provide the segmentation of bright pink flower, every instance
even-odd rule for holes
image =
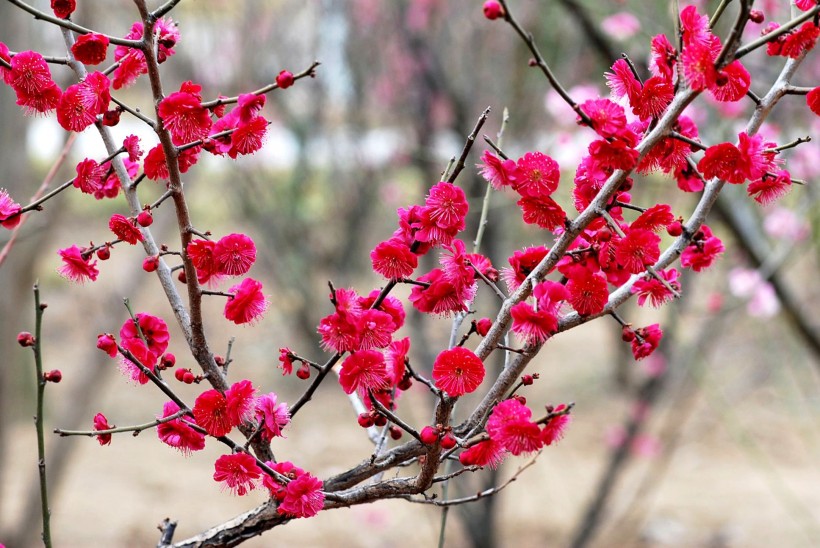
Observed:
[[[344,391],[349,395],[355,391],[379,390],[390,386],[390,377],[386,367],[385,359],[382,353],[374,350],[362,350],[351,353],[344,361],[339,376],[340,383]]]
[[[410,276],[418,265],[418,260],[416,255],[411,252],[407,244],[399,238],[394,237],[377,245],[370,254],[373,270],[388,279],[400,279]]]
[[[683,72],[691,88],[696,91],[714,87],[718,76],[715,67],[715,50],[708,44],[694,43],[684,47],[681,57],[683,68]]]
[[[33,51],[22,51],[10,59],[11,71],[5,74],[6,83],[14,89],[18,97],[18,105],[21,96],[33,96],[41,94],[54,85],[48,65],[42,55]]]
[[[543,444],[540,438],[540,430],[537,424],[530,420],[532,412],[516,398],[512,398],[503,401],[494,408],[487,421],[486,429],[490,439],[498,443],[514,455],[518,455],[538,450]]]
[[[390,315],[395,326],[395,331],[403,327],[406,314],[403,307],[402,301],[391,295],[387,295],[382,301],[377,309]],[[380,294],[379,290],[374,289],[367,297],[358,297],[358,305],[361,310],[371,308],[373,304]]]
[[[149,350],[154,354],[154,361],[167,350],[170,338],[168,328],[166,322],[159,317],[144,313],[136,313],[135,317],[139,326],[139,333],[133,320],[129,318],[122,325],[119,335],[122,340],[133,339],[141,340],[140,331],[147,342]]]
[[[395,386],[404,378],[406,370],[406,362],[410,348],[410,337],[391,342],[386,352],[385,356],[388,373],[391,378],[391,385]]]
[[[102,189],[103,177],[107,171],[94,160],[86,158],[76,166],[76,171],[77,175],[72,185],[80,189],[83,193],[92,194]]]
[[[413,252],[417,255],[424,255],[431,249],[432,243],[417,241],[415,237],[422,223],[422,214],[423,208],[418,205],[414,205],[406,209],[402,208],[397,209],[399,221],[399,228],[393,233],[393,237],[398,239],[406,244],[408,248],[413,247]]]
[[[550,310],[537,310],[530,304],[526,302],[519,302],[511,308],[512,324],[512,331],[519,334],[530,343],[535,344],[541,343],[548,339],[557,329],[558,325],[558,320],[556,315]]]
[[[289,375],[293,373],[293,369],[294,356],[288,347],[284,347],[279,349],[279,361],[284,375]]]
[[[236,109],[239,117],[239,121],[244,123],[248,122],[257,116],[266,103],[266,96],[263,94],[240,94],[238,97],[237,105]]]
[[[197,277],[200,284],[205,284],[218,281],[222,276],[217,266],[217,262],[214,255],[215,251],[216,242],[205,240],[198,239],[190,241],[187,248],[187,253],[195,267],[197,271]]]
[[[277,509],[278,513],[297,518],[301,518],[312,517],[322,510],[324,505],[325,495],[321,490],[323,486],[322,481],[306,472],[288,483],[286,487],[284,496]]]
[[[201,105],[201,98],[198,93],[198,86],[192,85],[185,86],[191,82],[187,82],[182,85],[185,90],[172,93],[161,101],[158,108],[159,115],[165,127],[171,134],[174,144],[180,145],[206,138],[211,127],[212,123],[210,116],[210,111]]]
[[[789,192],[792,183],[790,173],[785,170],[779,170],[775,175],[765,174],[760,178],[750,183],[747,188],[748,194],[761,204],[766,205],[770,204]]]
[[[137,162],[141,157],[143,153],[140,147],[140,143],[139,138],[135,135],[130,135],[125,138],[123,142],[123,146],[126,150],[128,157],[131,162]]]
[[[266,311],[269,303],[262,291],[262,284],[251,278],[245,278],[241,283],[229,288],[228,292],[234,294],[233,298],[229,298],[224,309],[224,314],[227,319],[237,324],[242,324],[252,322],[260,318],[262,314]]]
[[[116,341],[111,334],[106,333],[98,335],[97,348],[107,353],[111,358],[115,358],[118,354],[118,350]]]
[[[317,329],[322,338],[322,346],[326,349],[331,349],[337,353],[341,353],[356,350],[359,342],[359,333],[355,323],[358,312],[355,315],[341,314],[337,312],[324,317],[321,321]]]
[[[116,46],[114,59],[119,63],[113,74],[113,86],[115,90],[132,85],[141,74],[148,73],[144,55],[141,51],[123,46]],[[180,37],[176,24],[173,20],[161,18],[157,20],[154,29],[156,34],[157,50],[157,61],[162,64],[166,59],[175,53],[174,48]],[[143,22],[135,22],[125,39],[138,40],[143,37]]]
[[[101,63],[105,60],[109,43],[109,38],[103,34],[91,33],[79,36],[71,48],[71,50],[77,61],[87,65],[96,65]]]
[[[516,162],[514,189],[523,197],[545,197],[551,195],[558,187],[560,175],[559,165],[551,158],[539,152],[528,152]]]
[[[83,283],[87,280],[96,281],[99,272],[96,267],[97,261],[91,261],[91,254],[84,254],[85,250],[74,245],[69,248],[62,249],[58,251],[62,259],[63,263],[58,269],[58,273],[65,278],[71,281],[79,283]]]
[[[820,116],[820,86],[818,86],[809,91],[806,97],[806,101],[808,106],[812,112],[818,116]]]
[[[468,263],[469,260],[466,251],[466,246],[462,240],[454,239],[451,245],[444,246],[445,250],[440,259],[441,264],[445,279],[459,289],[472,286],[475,282],[476,275],[474,269]]]
[[[83,81],[68,87],[62,95],[56,107],[58,121],[63,128],[69,131],[81,132],[95,122],[97,116],[105,113],[110,103],[110,81],[102,72],[95,72],[87,75]]]
[[[674,174],[678,188],[685,192],[698,192],[704,189],[704,182],[697,172],[687,165],[676,169]]]
[[[254,153],[262,148],[266,136],[269,123],[263,116],[256,116],[246,122],[239,122],[230,137],[231,147],[228,151],[228,155],[234,159],[239,155],[246,155]]]
[[[501,190],[502,188],[514,185],[515,181],[515,177],[516,163],[511,159],[503,160],[488,150],[484,150],[481,157],[482,163],[477,165],[480,174],[486,181],[490,182],[496,190]]]
[[[511,267],[502,269],[501,276],[507,286],[509,291],[513,292],[516,291],[524,280],[547,255],[549,251],[545,246],[533,246],[520,251],[515,251],[508,261]]]
[[[675,220],[675,218],[668,204],[656,204],[640,214],[630,225],[630,230],[639,229],[648,230],[656,232],[665,228]]]
[[[504,459],[506,451],[503,445],[491,439],[480,442],[464,451],[459,455],[459,459],[462,465],[467,466],[488,466],[495,470]]]
[[[215,463],[215,471],[213,477],[216,482],[225,482],[223,488],[226,487],[235,495],[242,496],[246,494],[257,487],[259,479],[263,474],[254,457],[244,452],[240,452],[229,455],[223,455],[219,457]]]
[[[553,231],[564,226],[567,218],[565,212],[558,203],[548,196],[541,196],[535,197],[527,196],[518,200],[517,204],[522,210],[524,222],[528,224],[534,224],[546,230]]]
[[[717,73],[715,84],[709,87],[711,93],[718,101],[727,102],[733,102],[741,100],[749,90],[751,78],[748,72],[739,60],[735,60]]]
[[[144,240],[143,234],[136,226],[134,221],[120,214],[113,214],[109,221],[109,228],[119,239],[133,245]]]
[[[632,169],[636,166],[639,154],[628,142],[620,139],[609,141],[602,139],[591,142],[588,149],[590,155],[595,163],[598,164],[598,169],[609,171],[619,169],[628,171]],[[634,136],[628,135],[630,141]]]
[[[414,285],[409,298],[414,307],[421,312],[440,315],[447,315],[452,313],[466,311],[467,307],[465,303],[470,301],[475,294],[476,284],[459,288],[447,280],[442,269],[436,268],[427,274],[420,277],[418,281],[430,285],[426,287]]]
[[[71,14],[75,11],[76,7],[76,0],[51,0],[51,7],[54,13],[58,18],[65,19],[69,18]]]
[[[137,363],[154,373],[157,357],[144,343],[141,339],[137,338],[132,339],[123,339],[121,344],[122,348],[129,352],[137,362],[131,360],[123,355],[120,364],[120,369],[123,374],[132,380],[142,385],[146,384],[150,381],[149,377]]]
[[[696,273],[706,269],[711,266],[716,259],[723,253],[724,247],[720,239],[713,235],[710,229],[707,225],[702,225],[701,229],[697,232],[690,243],[684,250],[681,255],[681,265],[685,268],[692,268]]]
[[[457,397],[475,391],[484,379],[485,369],[482,360],[468,349],[463,347],[455,347],[451,349],[442,351],[436,358],[433,365],[432,374],[436,387],[442,390],[452,397]]]
[[[704,157],[698,163],[698,169],[707,180],[716,177],[732,184],[742,184],[747,180],[748,174],[747,163],[740,151],[736,146],[727,142],[714,145],[706,149]]]
[[[651,41],[651,46],[652,54],[650,62],[650,70],[654,76],[658,76],[669,82],[673,80],[677,58],[677,50],[674,48],[665,35],[660,34],[653,37]]]
[[[623,108],[619,105],[608,99],[594,99],[586,101],[579,106],[586,115],[592,120],[593,128],[601,137],[610,138],[615,136],[626,127],[626,118]],[[622,83],[626,85],[627,81]]]
[[[674,297],[673,293],[668,290],[666,286],[653,276],[645,276],[635,282],[631,289],[631,293],[638,294],[638,302],[639,306],[644,306],[648,298],[650,305],[657,308],[669,301]],[[671,287],[680,293],[680,285],[677,280],[680,272],[673,268],[666,270],[659,270],[658,273]]]
[[[397,329],[390,314],[379,310],[371,309],[361,311],[357,318],[355,324],[358,335],[357,350],[365,350],[375,348],[385,348],[390,344],[393,334]]]
[[[178,418],[173,420],[162,423],[157,426],[157,433],[160,440],[164,443],[178,450],[182,453],[187,456],[193,451],[198,451],[203,449],[205,445],[205,435],[193,429],[183,418]],[[165,418],[175,414],[180,410],[179,406],[173,401],[164,403],[163,412],[160,418]]]
[[[261,437],[268,441],[275,437],[283,436],[282,431],[290,422],[291,417],[287,404],[283,402],[277,404],[277,395],[272,392],[264,395],[257,398],[256,407],[256,417],[262,428],[260,432]]]
[[[243,422],[251,419],[254,415],[256,411],[256,390],[250,380],[241,380],[231,385],[229,389],[225,391],[226,405],[228,418],[232,425],[237,426]]]
[[[639,328],[635,330],[635,337],[631,342],[631,347],[633,355],[636,360],[640,360],[651,355],[658,346],[663,335],[663,333],[658,324],[653,324],[643,328]]]
[[[552,418],[545,424],[541,432],[541,440],[544,445],[548,446],[557,441],[562,439],[565,431],[571,421],[571,415],[567,414],[563,414]],[[566,408],[566,404],[560,404],[555,408],[554,412],[559,412]]]
[[[710,27],[708,16],[698,14],[696,6],[690,5],[683,8],[680,14],[681,30],[684,46],[686,47],[692,44],[697,44],[710,45],[713,38]]]
[[[464,192],[461,188],[446,182],[439,182],[431,188],[425,201],[425,207],[428,211],[430,219],[438,226],[443,229],[449,229],[464,230],[464,220],[468,211],[468,206]]]
[[[797,59],[803,52],[812,50],[816,44],[818,37],[820,37],[820,29],[815,25],[813,21],[806,21],[800,28],[793,30],[785,35],[778,55]]]
[[[97,413],[93,420],[93,428],[95,431],[108,430],[112,428],[112,426],[108,424],[107,419],[103,413]],[[96,436],[97,440],[101,446],[108,445],[111,443],[112,438],[112,434],[101,434]]]
[[[808,11],[813,7],[817,5],[816,0],[794,0],[795,6],[802,11]]]
[[[21,209],[21,206],[13,200],[5,189],[0,189],[0,223],[4,228],[11,229],[19,224],[21,216],[17,214]]]
[[[654,264],[660,256],[660,246],[661,238],[652,231],[639,228],[632,228],[627,231],[626,235],[615,244],[615,258],[622,267],[632,274],[638,274],[645,271],[646,267]]]
[[[584,270],[577,276],[570,279],[566,285],[566,287],[570,294],[568,301],[575,310],[581,315],[586,315],[597,314],[603,310],[608,300],[608,294],[607,281],[602,275],[591,272],[588,270]]]
[[[228,410],[226,397],[221,393],[213,388],[204,392],[197,397],[192,411],[198,425],[205,429],[209,435],[216,437],[227,435],[235,425],[231,421]]]
[[[223,274],[229,276],[238,276],[247,273],[256,260],[256,248],[252,239],[245,234],[237,233],[232,233],[221,238],[216,243],[213,249],[213,258],[216,262],[216,268],[219,274]]]

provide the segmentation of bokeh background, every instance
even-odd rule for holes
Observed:
[[[542,377],[525,395],[534,406],[575,401],[574,422],[563,442],[544,451],[518,481],[491,499],[453,510],[448,517],[447,546],[815,546],[820,544],[820,382],[817,187],[820,147],[813,142],[785,152],[793,176],[807,181],[774,206],[761,208],[737,188],[727,188],[709,223],[728,246],[725,255],[708,273],[684,278],[684,299],[658,311],[626,306],[621,315],[640,326],[660,321],[667,335],[655,357],[635,364],[615,322],[604,318],[551,339],[530,367]],[[276,369],[280,346],[323,362],[315,326],[329,311],[327,281],[365,293],[382,283],[370,270],[369,251],[394,230],[396,208],[421,201],[487,105],[493,110],[483,132],[495,137],[505,106],[510,114],[503,145],[513,157],[535,149],[551,154],[564,170],[557,199],[569,210],[573,171],[590,138],[537,71],[527,67],[528,53],[510,27],[483,19],[479,0],[290,0],[272,1],[190,0],[173,10],[182,35],[176,55],[162,66],[166,93],[187,79],[202,83],[205,98],[246,92],[270,82],[284,67],[296,73],[320,59],[317,77],[269,95],[263,114],[273,121],[266,147],[251,158],[202,160],[184,179],[196,226],[219,235],[241,230],[255,238],[260,255],[251,275],[263,281],[272,303],[267,316],[254,327],[236,327],[221,318],[221,299],[205,305],[211,347],[222,355],[233,337],[231,378],[246,378],[292,403],[306,386]],[[154,277],[141,271],[142,250],[116,247],[97,282],[76,287],[57,276],[58,248],[108,239],[105,218],[126,208],[121,200],[98,202],[68,190],[30,219],[0,273],[0,537],[9,548],[38,545],[39,530],[32,356],[15,345],[16,332],[33,329],[32,283],[38,279],[47,308],[44,332],[46,369],[61,368],[64,382],[47,387],[47,428],[87,428],[100,410],[117,426],[145,422],[161,411],[162,394],[126,382],[111,359],[94,348],[98,332],[116,332],[127,316],[121,300],[128,297],[136,309],[173,319]],[[262,503],[264,492],[233,498],[211,480],[218,443],[185,459],[148,433],[120,436],[103,449],[91,438],[48,438],[53,537],[59,546],[149,546],[160,538],[154,526],[166,517],[179,520],[178,541]],[[602,74],[623,51],[644,70],[652,35],[673,32],[672,2],[556,0],[510,2],[562,82],[577,100],[608,94]],[[387,501],[298,520],[249,542],[247,546],[433,546],[438,540],[441,510],[400,501]],[[341,390],[329,381],[274,445],[275,453],[323,477],[348,469],[373,451]],[[0,88],[0,185],[25,204],[68,139],[54,118],[23,117],[8,86]],[[500,269],[515,249],[550,242],[549,235],[522,225],[512,196],[494,193],[482,249]],[[14,51],[30,49],[57,56],[65,54],[58,30],[0,2],[0,38]],[[753,110],[752,101],[721,107],[702,97],[690,109],[706,144],[733,140]],[[447,342],[451,321],[420,316],[410,309],[404,333],[413,338],[413,363],[424,372]],[[784,98],[764,131],[779,143],[818,133],[818,122],[798,95]],[[138,13],[126,0],[82,1],[74,20],[113,35],[125,35]],[[663,200],[685,216],[697,198],[677,191],[671,178],[637,177],[633,202],[648,205]],[[96,133],[89,129],[75,141],[55,181],[67,181],[82,158],[104,156]],[[450,494],[471,494],[511,476],[528,460],[511,458],[497,471],[458,480]],[[482,148],[479,142],[459,180],[471,201],[469,236],[474,233],[485,185],[473,167]],[[771,84],[782,62],[757,52],[744,60],[759,95]],[[430,421],[430,398],[416,387],[403,397],[400,412],[418,428]],[[155,216],[155,236],[173,248],[177,240],[170,208],[163,206]],[[795,84],[813,87],[820,83],[820,59],[812,52]],[[145,80],[117,97],[151,113]],[[115,135],[143,134],[147,151],[156,141],[126,114]],[[787,20],[788,1],[756,2],[774,20]],[[178,331],[173,325],[171,347],[182,366],[192,366]],[[140,188],[143,203],[159,197],[163,188],[147,181]],[[477,315],[495,315],[492,295],[479,295]],[[72,83],[72,74],[61,66],[51,68],[61,88]],[[182,387],[179,393],[192,402],[199,388]],[[757,37],[760,27],[750,26],[747,39]],[[698,3],[712,12],[718,2]]]

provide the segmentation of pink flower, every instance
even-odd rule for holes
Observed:
[[[373,348],[386,348],[390,343],[392,338],[392,334],[397,329],[390,314],[379,310],[371,309],[367,309],[362,311],[358,316],[355,324],[358,335],[358,340],[357,349],[361,350],[365,350]]]
[[[87,65],[96,65],[101,63],[105,60],[109,43],[108,37],[104,35],[92,32],[78,37],[71,50],[77,61]]]
[[[418,281],[430,285],[426,287],[415,285],[411,291],[409,299],[416,309],[425,313],[444,315],[467,310],[465,303],[471,300],[475,293],[476,285],[467,286],[460,288],[447,280],[443,270],[436,268],[427,274],[420,277]]]
[[[461,347],[455,347],[451,349],[442,351],[436,358],[433,365],[432,374],[436,387],[442,390],[452,397],[457,397],[475,391],[484,379],[485,373],[484,365],[480,358],[467,348]]]
[[[135,135],[130,135],[125,138],[123,142],[123,146],[126,150],[128,157],[131,162],[137,162],[141,157],[143,153],[140,147],[140,142],[139,138]]]
[[[107,353],[111,358],[115,358],[117,356],[118,352],[116,341],[111,334],[106,333],[98,335],[97,348]]]
[[[306,473],[289,482],[285,488],[285,494],[277,509],[278,513],[298,518],[315,516],[324,506],[325,495],[321,490],[323,486],[322,481],[308,473]]]
[[[79,283],[83,283],[87,280],[96,281],[99,272],[96,267],[97,261],[91,261],[91,254],[84,255],[85,250],[74,245],[69,248],[62,249],[58,251],[64,263],[57,269],[61,276],[71,281]]]
[[[464,192],[461,188],[446,182],[439,182],[431,188],[425,201],[424,210],[430,221],[437,227],[445,231],[453,231],[453,235],[465,228],[465,218],[469,208]]]
[[[565,431],[571,421],[571,416],[567,414],[552,417],[544,426],[541,432],[541,440],[544,445],[548,446],[557,441],[562,440]],[[566,408],[566,404],[560,404],[555,408],[554,412],[560,412]]]
[[[203,434],[195,430],[181,418],[179,418],[162,423],[157,426],[157,433],[160,440],[167,445],[176,449],[187,456],[193,451],[198,451],[203,449],[205,445],[205,438]],[[171,400],[163,405],[163,412],[160,418],[165,418],[175,414],[180,410],[179,406]]]
[[[242,496],[256,488],[262,472],[254,457],[244,452],[240,452],[229,455],[223,455],[219,457],[215,463],[215,472],[213,476],[214,480],[218,482],[224,482],[224,486],[231,490],[234,495]]]
[[[231,420],[228,412],[227,401],[224,395],[215,389],[211,389],[204,392],[197,397],[192,411],[198,425],[205,429],[210,436],[219,437],[228,434],[235,425]]]
[[[216,262],[216,268],[219,273],[229,276],[238,276],[247,273],[256,260],[256,248],[252,239],[246,235],[234,233],[221,238],[216,243],[213,249],[213,257]]]
[[[234,159],[239,155],[245,155],[252,154],[259,150],[263,146],[269,123],[263,116],[256,116],[246,122],[239,122],[230,137],[231,147],[228,151],[228,155]]]
[[[809,91],[806,97],[806,101],[809,108],[815,115],[820,116],[820,86],[818,86]]]
[[[650,303],[653,307],[657,308],[671,300],[675,296],[661,282],[654,277],[647,276],[636,281],[631,288],[631,292],[638,295],[638,306],[644,306],[648,298]],[[678,270],[674,269],[662,270],[657,272],[668,284],[679,292],[680,290],[680,285],[677,281],[679,274]]]
[[[502,269],[501,276],[505,282],[509,291],[516,291],[524,280],[546,256],[549,250],[543,246],[535,246],[519,251],[515,251],[508,261],[512,268]]]
[[[200,86],[186,82],[181,85],[181,90],[170,94],[161,101],[158,108],[159,115],[165,127],[171,134],[174,144],[180,145],[203,139],[207,137],[212,124],[209,110],[201,106]]]
[[[491,439],[502,446],[514,455],[536,451],[541,447],[543,443],[540,438],[541,433],[538,425],[530,420],[532,412],[516,398],[512,398],[503,401],[494,408],[487,421],[486,430]]]
[[[393,386],[397,385],[404,378],[406,370],[406,362],[410,347],[410,337],[405,337],[403,339],[391,342],[386,352],[386,363],[388,374],[391,378],[389,383]]]
[[[285,347],[279,349],[279,361],[284,375],[288,375],[292,374],[293,370],[294,355],[292,353],[289,348]]]
[[[233,298],[229,298],[224,309],[224,314],[226,318],[238,325],[253,322],[259,319],[267,309],[269,303],[262,291],[262,284],[251,278],[245,278],[241,283],[230,288],[228,292],[234,294]]]
[[[154,356],[153,362],[166,351],[168,347],[170,337],[167,325],[165,321],[159,317],[144,313],[136,313],[135,318],[140,329],[138,333],[134,320],[129,319],[124,322],[119,333],[121,340],[135,339],[142,341],[143,336],[147,342],[148,348]],[[138,334],[142,332],[142,337]]]
[[[107,419],[103,413],[97,413],[93,420],[93,428],[95,431],[108,430],[112,428],[112,426],[108,424]],[[108,445],[111,443],[112,438],[112,434],[101,434],[96,436],[97,440],[101,446]]]
[[[256,411],[256,390],[250,380],[242,380],[233,384],[225,393],[226,402],[228,417],[233,425],[237,426],[243,422],[251,419],[254,415]]]
[[[702,225],[701,229],[697,232],[690,243],[684,250],[681,255],[681,265],[685,268],[691,268],[697,272],[704,270],[711,266],[716,259],[723,253],[724,247],[720,239],[713,235],[710,229],[707,225]]]
[[[615,136],[626,127],[626,118],[623,108],[619,105],[608,99],[594,99],[583,102],[580,106],[584,113],[592,120],[593,128],[601,137],[610,138]]]
[[[22,209],[20,205],[13,200],[5,189],[0,189],[0,223],[4,228],[11,229],[19,224],[21,217],[18,212]]]
[[[760,178],[750,183],[747,188],[748,194],[756,200],[759,204],[767,205],[777,200],[789,192],[792,184],[790,173],[785,170],[779,170],[775,175],[765,174]]]
[[[370,254],[373,270],[388,279],[400,279],[410,276],[418,265],[418,260],[416,255],[410,251],[408,245],[398,238],[394,237],[377,245]]]
[[[223,276],[218,272],[217,262],[214,255],[216,243],[212,241],[196,239],[191,241],[187,246],[187,253],[194,265],[197,271],[197,276],[199,283],[204,284],[211,282],[217,281]]]
[[[558,324],[558,320],[556,315],[547,310],[535,310],[532,305],[526,302],[519,302],[511,308],[512,324],[512,331],[522,336],[527,342],[535,344],[541,343],[545,341],[557,330]]]
[[[619,264],[630,273],[637,274],[645,271],[646,267],[654,264],[660,256],[660,244],[661,238],[652,231],[639,228],[630,228],[624,237],[615,244],[615,258]]]
[[[559,204],[550,197],[546,196],[533,197],[527,196],[518,200],[517,204],[522,210],[524,222],[528,224],[534,224],[546,230],[553,231],[564,226],[567,218],[566,214]]]
[[[641,28],[640,22],[635,16],[628,12],[618,12],[604,19],[601,23],[602,30],[616,41],[623,41],[635,35]]]
[[[153,372],[155,371],[155,365],[158,356],[152,353],[150,349],[137,337],[132,339],[123,339],[121,346],[133,356],[136,362],[128,358],[123,355],[120,363],[120,369],[122,373],[132,380],[142,385],[147,384],[150,380],[148,376],[139,365]]]
[[[76,171],[77,175],[73,182],[73,186],[80,189],[83,193],[92,194],[101,190],[103,182],[102,179],[105,174],[105,169],[94,160],[86,158],[76,166]]]
[[[256,417],[262,427],[260,434],[262,438],[268,441],[275,437],[283,436],[282,431],[290,422],[290,413],[287,404],[283,402],[277,404],[277,395],[272,392],[264,395],[257,398],[256,407]]]
[[[113,214],[109,221],[109,227],[116,237],[134,246],[138,242],[142,242],[144,238],[142,233],[139,228],[137,228],[133,220],[126,217],[120,214]]]
[[[603,310],[608,300],[608,291],[606,279],[601,275],[585,270],[569,280],[566,287],[570,294],[568,301],[575,310],[581,315],[586,315],[597,314]]]
[[[512,186],[515,182],[515,177],[516,163],[511,159],[503,160],[488,150],[485,150],[481,156],[482,164],[478,164],[480,174],[486,181],[490,182],[496,190],[500,190],[505,187]]]
[[[379,390],[390,386],[390,379],[383,354],[374,350],[362,350],[351,353],[344,361],[339,376],[340,383],[344,391],[349,395],[355,391]]]
[[[640,360],[651,355],[658,346],[663,335],[663,333],[658,324],[653,324],[643,328],[639,328],[635,330],[635,336],[631,342],[631,347],[633,355],[636,360]]]
[[[495,470],[503,460],[507,451],[503,445],[496,441],[490,439],[478,443],[464,451],[459,455],[459,459],[462,465],[467,466],[488,466]]]
[[[93,123],[99,115],[104,114],[108,108],[110,101],[110,81],[102,72],[95,72],[87,75],[84,80],[67,88],[60,98],[56,108],[58,121],[63,128],[69,131],[81,132]]]

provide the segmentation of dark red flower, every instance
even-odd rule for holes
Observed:
[[[75,11],[76,7],[76,0],[51,0],[51,7],[55,15],[61,19],[65,19],[69,18],[71,14]]]
[[[87,65],[96,65],[102,63],[105,59],[107,55],[107,49],[109,45],[109,40],[107,36],[91,32],[84,35],[80,35],[72,46],[71,50],[77,61]]]

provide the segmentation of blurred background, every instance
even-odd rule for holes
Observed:
[[[660,322],[665,332],[663,345],[651,359],[635,363],[615,321],[604,318],[551,339],[529,368],[542,377],[524,393],[533,407],[575,401],[574,421],[562,443],[546,449],[519,480],[495,497],[455,509],[448,515],[447,546],[820,546],[820,345],[818,333],[818,180],[820,148],[815,141],[783,153],[793,176],[808,182],[771,207],[760,207],[739,188],[727,188],[709,223],[728,249],[711,271],[683,278],[683,299],[658,311],[625,306],[620,315],[639,326]],[[529,54],[509,26],[483,18],[479,0],[349,0],[267,1],[191,0],[173,10],[182,35],[174,56],[161,66],[167,94],[189,79],[202,84],[204,98],[248,92],[271,82],[280,70],[300,71],[319,59],[318,76],[269,95],[263,114],[273,122],[263,151],[238,161],[207,157],[183,177],[196,228],[218,235],[242,231],[252,236],[260,251],[251,275],[264,282],[272,308],[253,328],[229,325],[222,316],[222,298],[205,303],[211,349],[223,355],[233,337],[231,380],[247,378],[289,403],[298,399],[306,384],[276,368],[280,346],[323,363],[315,326],[329,311],[327,281],[365,293],[384,282],[370,271],[369,251],[395,230],[395,209],[422,201],[487,105],[493,110],[482,132],[495,138],[505,106],[510,113],[503,146],[513,158],[535,149],[553,156],[563,168],[558,200],[568,212],[574,169],[590,139],[538,71],[528,68]],[[32,285],[38,279],[47,308],[44,327],[45,369],[62,369],[63,383],[47,387],[46,428],[89,429],[97,411],[119,426],[150,421],[162,409],[162,394],[127,382],[113,361],[95,348],[96,334],[117,331],[128,316],[121,299],[128,297],[136,310],[174,319],[154,276],[141,271],[142,249],[116,247],[96,282],[75,286],[59,277],[57,248],[109,239],[105,218],[126,208],[122,199],[98,201],[68,190],[28,220],[0,274],[0,540],[10,548],[39,545],[40,524],[33,414],[35,390],[32,355],[15,344],[16,333],[34,328]],[[155,525],[166,517],[179,520],[178,541],[263,503],[265,492],[233,498],[211,479],[218,443],[185,459],[147,433],[119,436],[106,448],[87,438],[47,438],[53,536],[57,546],[148,546],[160,539]],[[554,2],[511,0],[513,12],[533,33],[547,61],[576,100],[609,94],[602,75],[623,52],[645,71],[650,37],[673,32],[672,2],[558,0]],[[385,546],[436,545],[441,519],[440,509],[387,500],[292,522],[246,544],[250,546]],[[372,448],[342,391],[328,381],[272,449],[319,477],[329,477],[369,458]],[[53,117],[23,117],[10,87],[0,88],[0,182],[18,202],[27,203],[68,139]],[[551,243],[550,235],[523,225],[512,195],[495,193],[482,248],[499,270],[516,248]],[[60,32],[3,2],[0,6],[0,38],[13,51],[33,49],[47,55],[65,55]],[[689,110],[706,144],[734,140],[754,108],[751,101],[720,107],[702,96]],[[420,316],[407,304],[408,321],[400,336],[412,336],[412,362],[424,372],[447,342],[451,321]],[[786,96],[763,131],[779,143],[818,133],[819,124],[800,96]],[[138,16],[130,1],[81,1],[74,21],[122,37]],[[687,216],[698,196],[680,193],[671,178],[636,177],[633,204],[671,203],[676,214]],[[466,241],[473,237],[485,187],[474,168],[484,144],[478,142],[459,181],[471,201]],[[511,476],[528,459],[511,457],[500,469],[458,479],[449,496],[469,495]],[[93,128],[75,140],[55,182],[70,180],[80,159],[105,155]],[[744,59],[757,95],[765,93],[783,63],[757,52]],[[430,422],[430,398],[416,386],[400,400],[399,414],[418,428]],[[154,235],[173,250],[178,244],[172,211],[165,205],[155,215]],[[147,151],[157,140],[126,114],[114,131],[118,139],[137,132]],[[145,78],[116,97],[151,113]],[[813,87],[820,81],[820,58],[812,51],[795,84]],[[770,20],[787,21],[788,1],[757,2]],[[170,349],[183,367],[194,366],[174,325]],[[495,316],[497,302],[482,290],[476,303],[477,316]],[[165,188],[148,180],[139,187],[142,202],[154,201]],[[70,70],[54,65],[51,72],[63,89],[74,81]],[[178,389],[191,402],[202,387]],[[746,41],[759,36],[759,26],[749,25]],[[700,2],[711,14],[719,2]],[[734,17],[731,6],[718,31]]]

